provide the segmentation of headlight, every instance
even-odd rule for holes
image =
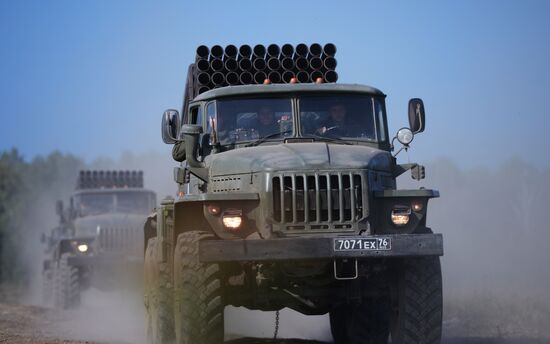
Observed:
[[[397,138],[400,143],[406,146],[410,144],[412,141],[414,137],[414,135],[412,131],[408,128],[403,128],[399,130],[397,134]]]
[[[394,208],[391,213],[391,219],[394,225],[399,226],[403,226],[408,224],[410,219],[411,211],[412,210],[408,207],[401,207],[397,208]]]
[[[86,253],[87,252],[89,248],[87,244],[81,243],[83,244],[78,244],[77,248],[79,252],[84,253]]]
[[[224,226],[230,229],[236,229],[240,227],[242,223],[242,217],[240,216],[224,216],[223,218],[223,222]]]
[[[233,209],[227,209],[223,214],[222,218],[222,222],[227,231],[237,231],[240,227],[242,223],[242,212],[241,210]]]

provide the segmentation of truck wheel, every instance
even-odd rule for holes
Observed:
[[[393,298],[392,327],[391,335],[393,343],[439,344],[441,340],[442,320],[442,281],[439,257],[425,257],[427,258],[408,259],[404,260],[399,280],[398,289]]]
[[[216,264],[199,263],[198,250],[200,241],[213,238],[213,235],[207,232],[194,231],[179,234],[174,256],[175,314],[175,325],[177,344],[219,344],[224,342],[224,308],[220,265]]]
[[[42,278],[42,301],[44,305],[49,306],[52,299],[53,291],[53,287],[54,271],[51,267],[44,270],[43,269]]]
[[[354,305],[341,306],[330,311],[330,318],[331,330],[335,344],[387,344],[389,335],[389,303],[387,298],[377,298],[379,299],[364,300],[362,304]]]
[[[157,243],[156,238],[151,238],[148,241],[145,253],[144,272],[144,301],[146,309],[147,329],[147,338],[149,344],[164,344],[172,343],[174,339],[173,320],[173,310],[172,305],[173,299],[172,288],[170,282],[170,276],[167,271],[168,267],[167,263],[158,262]]]
[[[80,289],[79,268],[68,265],[69,252],[62,255],[54,274],[54,305],[56,308],[65,309],[76,308],[80,303]]]

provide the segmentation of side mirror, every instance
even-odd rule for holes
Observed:
[[[412,132],[416,134],[424,131],[425,127],[425,113],[423,101],[419,98],[413,98],[409,100],[408,111],[409,125]]]
[[[179,114],[177,110],[169,109],[164,112],[162,118],[161,130],[163,142],[167,144],[171,144],[176,143],[178,134],[180,127],[180,119]]]
[[[59,217],[63,216],[63,201],[59,200],[56,203],[56,215],[61,216]]]

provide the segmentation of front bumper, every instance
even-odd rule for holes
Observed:
[[[443,256],[443,239],[441,234],[395,234],[393,235],[355,236],[347,237],[286,238],[265,240],[211,240],[201,242],[199,248],[199,258],[201,262],[257,261],[271,261],[315,259],[356,258],[371,258],[378,257],[382,258],[401,257]],[[378,249],[338,251],[335,247],[335,240],[341,239],[357,240],[366,239],[391,239],[391,249]]]
[[[69,257],[67,263],[71,266],[77,266],[82,267],[89,266],[98,267],[121,268],[143,267],[144,262],[143,257],[136,257],[113,254],[109,254],[107,255],[81,255]]]

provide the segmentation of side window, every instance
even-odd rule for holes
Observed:
[[[194,124],[201,125],[203,124],[202,119],[202,109],[200,106],[196,106],[196,107],[191,108],[190,113],[190,124]]]

